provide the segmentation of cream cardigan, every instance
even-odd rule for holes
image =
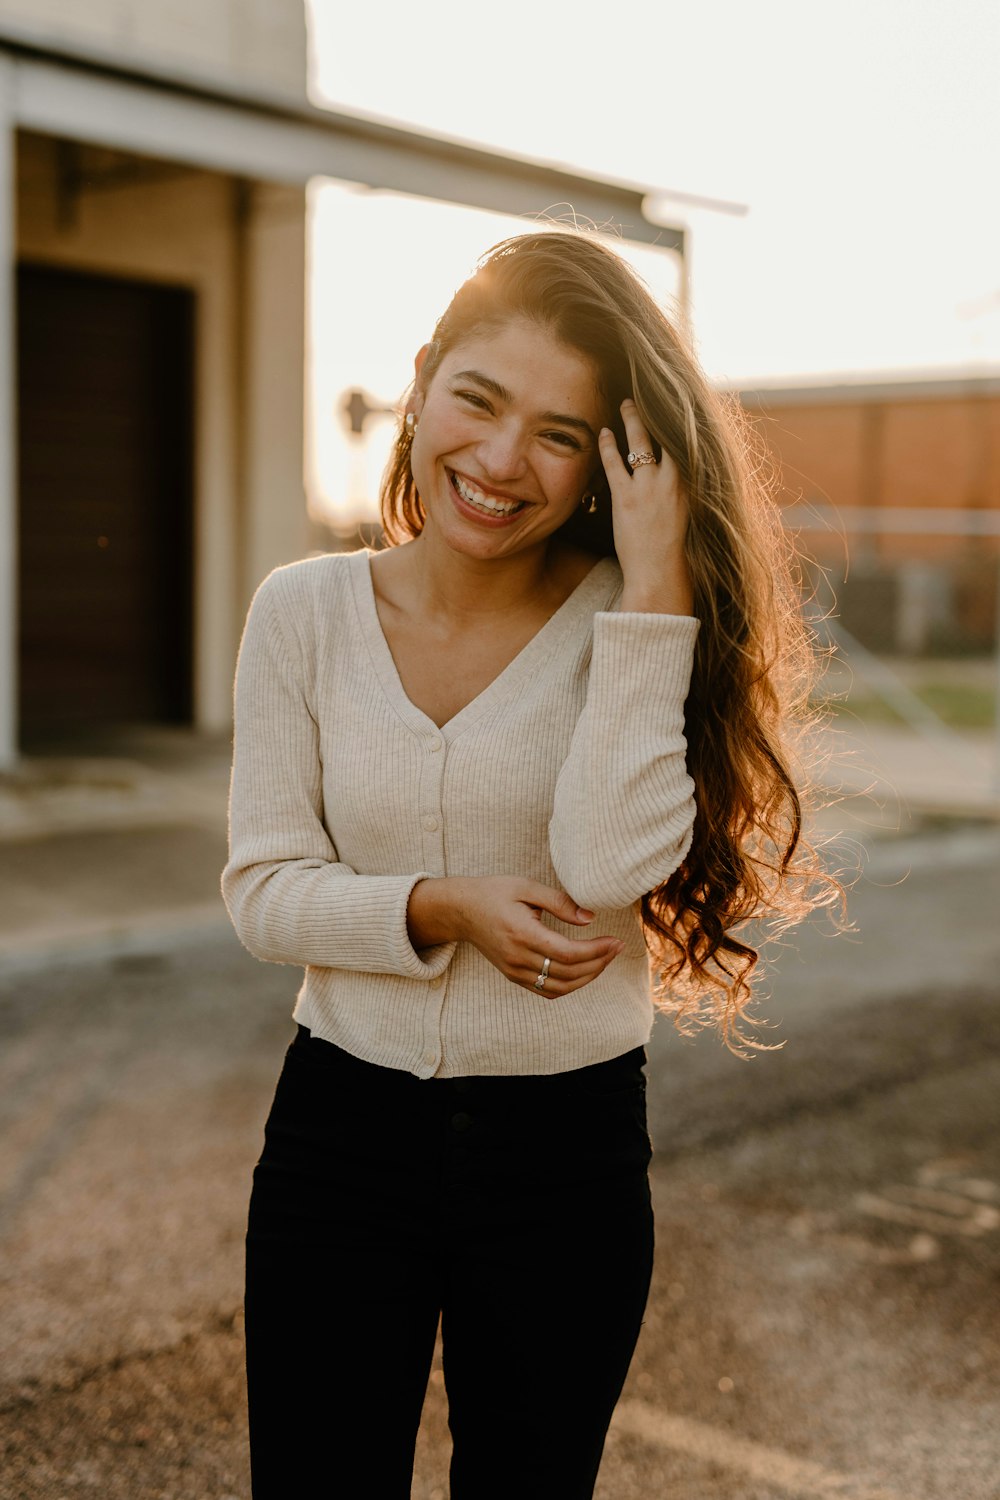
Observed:
[[[648,1040],[652,1022],[649,970],[636,902],[676,868],[689,846],[694,816],[693,785],[685,770],[684,707],[698,622],[690,617],[615,612],[623,577],[614,559],[603,559],[499,676],[441,729],[407,699],[378,619],[367,551],[307,559],[273,571],[258,588],[246,622],[236,673],[234,754],[229,807],[229,859],[221,878],[225,902],[242,944],[261,960],[306,966],[293,1018],[360,1058],[425,1078],[483,1074],[543,1074],[572,1069],[616,1056]],[[512,984],[470,944],[450,942],[416,952],[408,939],[405,910],[419,878],[445,876],[521,875],[561,888],[598,914],[587,928],[542,921],[572,937],[614,934],[626,948],[596,980],[560,1000]]]

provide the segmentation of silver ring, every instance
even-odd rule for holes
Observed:
[[[642,451],[640,452],[630,452],[627,456],[627,461],[633,469],[649,464],[656,464],[655,456],[650,451]]]
[[[543,961],[542,968],[534,983],[534,987],[539,991],[543,991],[549,972],[551,959],[546,956]]]

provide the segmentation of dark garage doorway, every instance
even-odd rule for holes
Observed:
[[[22,749],[40,748],[52,740],[88,740],[109,729],[192,722],[193,430],[194,295],[189,290],[24,264],[18,271],[20,618],[20,716]]]

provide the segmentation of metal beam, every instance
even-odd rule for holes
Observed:
[[[795,504],[781,507],[781,516],[785,525],[795,530],[836,534],[860,532],[878,534],[1000,537],[1000,509],[936,506],[918,507],[890,504],[867,507],[847,505],[839,506],[820,504]]]

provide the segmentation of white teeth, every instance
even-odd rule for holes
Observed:
[[[464,481],[456,473],[453,477],[455,486],[461,496],[469,503],[479,508],[498,514],[509,514],[513,511],[520,508],[523,502],[517,501],[511,501],[507,502],[494,500]]]

